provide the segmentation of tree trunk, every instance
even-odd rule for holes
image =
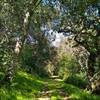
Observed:
[[[96,59],[96,58],[94,53],[90,53],[88,61],[88,77],[90,80],[93,76],[95,71],[94,66]]]
[[[90,91],[92,91],[92,89],[91,82],[92,84],[91,79],[93,78],[95,70],[94,65],[96,61],[96,55],[94,53],[90,53],[89,57],[88,58],[88,63],[87,74],[88,82],[88,86],[87,86]]]

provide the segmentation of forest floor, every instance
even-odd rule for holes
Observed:
[[[60,79],[59,78],[43,79],[36,75],[32,75],[23,71],[21,71],[16,74],[12,84],[10,85],[12,86],[5,86],[5,85],[0,88],[0,100],[100,100],[100,96],[95,95],[91,94],[85,90],[78,87],[74,85],[66,83]]]

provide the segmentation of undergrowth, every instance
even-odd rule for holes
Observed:
[[[100,96],[98,96],[91,94],[85,90],[77,86],[77,84],[70,84],[70,80],[68,83],[63,81],[58,81],[53,79],[49,79],[45,78],[46,79],[40,78],[40,77],[36,75],[32,75],[23,71],[19,71],[15,76],[13,81],[11,85],[9,86],[10,85],[5,85],[1,86],[0,91],[0,100],[37,100],[37,98],[43,98],[47,97],[52,99],[49,100],[64,100],[64,98],[70,97],[71,100],[100,100]],[[81,81],[80,79],[79,81]]]

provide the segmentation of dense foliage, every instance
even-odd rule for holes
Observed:
[[[33,75],[37,74],[41,77],[52,78],[55,76],[60,77],[60,79],[67,83],[78,86],[81,88],[85,88],[93,93],[100,94],[100,0],[0,0],[0,87],[5,86],[9,86],[11,90],[11,87],[15,80],[16,82],[17,73],[19,73],[19,70],[22,70]],[[55,46],[51,45],[56,41],[58,34],[63,34],[63,39],[62,37],[58,38],[61,40],[59,44],[59,39]]]

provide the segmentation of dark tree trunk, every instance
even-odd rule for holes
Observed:
[[[90,80],[93,76],[95,71],[94,65],[96,61],[96,55],[94,53],[90,53],[88,61],[88,77]]]
[[[88,65],[87,72],[88,84],[87,89],[91,91],[92,91],[92,88],[91,83],[92,85],[91,79],[93,78],[95,70],[94,66],[96,59],[96,55],[94,53],[90,53],[89,57],[88,58]]]

